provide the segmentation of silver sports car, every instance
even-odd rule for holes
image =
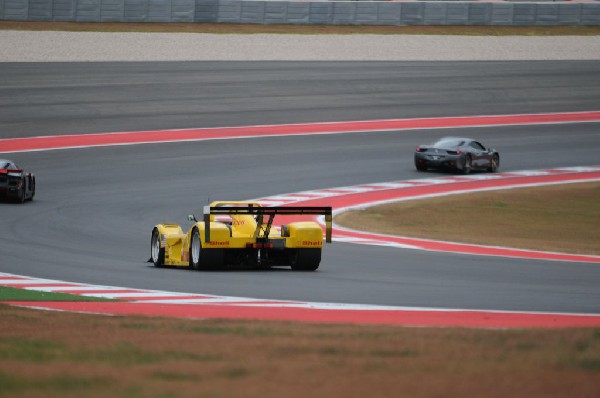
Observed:
[[[499,154],[495,149],[486,147],[479,142],[469,138],[451,137],[445,137],[430,145],[423,145],[417,146],[414,156],[415,167],[419,171],[424,171],[430,168],[439,169],[447,169],[467,174],[474,170],[485,170],[490,172],[494,172],[498,169],[500,162]]]

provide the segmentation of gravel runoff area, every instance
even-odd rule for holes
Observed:
[[[505,36],[381,35],[331,35],[257,34],[246,35],[187,33],[128,33],[41,31],[20,31],[6,30],[0,32],[0,62],[127,61],[258,61],[280,60],[293,61],[313,60],[360,61],[422,61],[551,60],[600,60],[600,36],[553,36],[549,37]]]

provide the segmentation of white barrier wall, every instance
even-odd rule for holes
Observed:
[[[600,25],[600,3],[542,2],[537,3],[425,1],[413,2],[346,1],[326,2],[302,2],[231,0],[0,0],[0,20],[35,21],[123,22],[207,22],[273,24],[328,24],[351,25],[502,25],[525,26],[587,25]]]

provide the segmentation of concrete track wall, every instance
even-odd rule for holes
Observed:
[[[453,2],[307,2],[219,0],[0,0],[0,20],[35,21],[118,22],[211,22],[267,24],[328,24],[351,25],[494,25],[533,26],[566,25],[600,25],[600,3],[563,3]]]

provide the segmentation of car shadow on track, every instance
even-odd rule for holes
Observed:
[[[226,266],[218,268],[204,269],[196,270],[191,268],[180,266],[168,266],[156,267],[153,265],[145,265],[149,269],[174,271],[172,270],[180,271],[201,272],[218,273],[241,272],[305,272],[303,271],[295,271],[289,268],[281,267],[258,267],[254,266],[234,265]]]

